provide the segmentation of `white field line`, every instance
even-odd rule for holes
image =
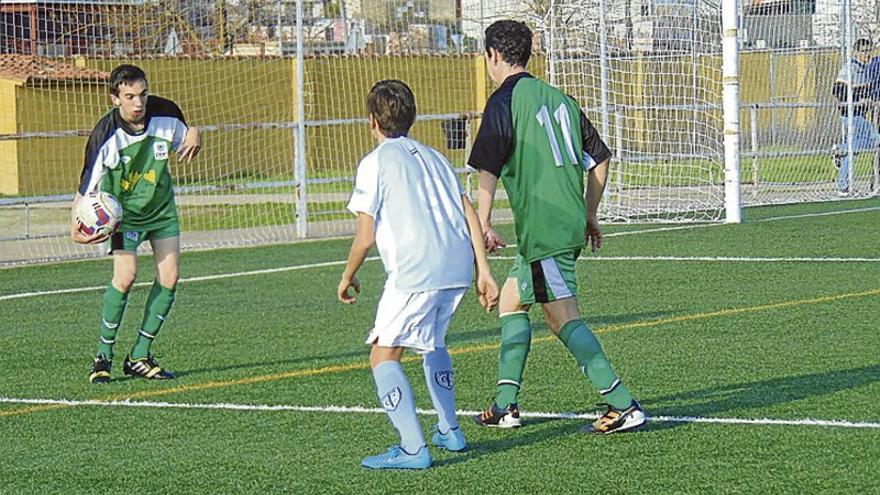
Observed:
[[[674,261],[736,261],[769,262],[794,261],[805,262],[809,261],[822,262],[875,262],[879,259],[867,258],[745,258],[658,257],[597,257],[580,259],[595,260],[630,261],[635,260]],[[179,282],[186,283],[292,271],[323,267],[344,265],[347,261],[333,261],[310,264],[204,276],[181,278]],[[107,285],[9,294],[0,296],[0,301],[52,295],[78,293],[104,290]],[[604,237],[646,234],[657,232],[696,229],[695,228],[717,227],[728,225],[723,223],[706,223],[654,228],[613,233],[608,234]],[[754,221],[761,222],[833,215],[880,210],[880,207],[863,208],[821,213],[774,217]],[[151,285],[153,282],[140,282],[133,285],[139,287]],[[514,259],[514,257],[499,256],[490,258],[505,260]],[[380,258],[372,257],[366,261],[373,261]],[[511,249],[515,244],[506,247]]]
[[[789,262],[804,263],[880,263],[880,258],[855,257],[851,258],[828,257],[715,257],[695,256],[691,257],[673,256],[582,256],[577,261],[660,261],[683,262],[737,262],[760,263],[785,263]],[[346,261],[333,261],[318,263],[283,267],[194,277],[181,278],[179,283],[188,283],[284,272],[302,270],[314,268],[345,265]],[[17,293],[0,296],[0,301],[52,295],[78,293],[104,290],[107,285],[88,287]],[[493,260],[514,260],[516,256],[489,256]],[[151,285],[153,282],[140,282],[133,285],[139,287]],[[370,257],[365,261],[376,261],[379,257]]]
[[[771,217],[753,220],[755,222],[766,222],[790,219],[795,219],[816,217],[823,216],[831,216],[843,214],[866,212],[880,210],[880,206],[876,207],[870,207],[836,211],[830,212],[812,213],[775,217]]]
[[[267,274],[324,267],[345,265],[346,261],[333,261],[317,263],[248,271],[193,277],[180,278],[179,283],[185,283],[207,281],[229,278]],[[105,284],[101,286],[94,286],[77,288],[17,293],[0,296],[0,301],[48,295],[54,295],[87,292],[107,289]],[[133,285],[139,287],[151,285],[154,282],[140,282]],[[366,261],[378,260],[378,257],[368,257]]]
[[[87,400],[41,399],[13,398],[0,396],[0,403],[39,405],[52,405],[72,407],[90,406],[171,409],[191,409],[274,412],[336,413],[353,414],[384,414],[385,410],[378,408],[369,408],[358,406],[312,406],[212,403],[186,403],[143,401],[109,401]],[[649,422],[700,423],[734,425],[810,426],[871,429],[880,429],[880,422],[858,422],[843,420],[752,418],[733,418],[678,416],[650,416]],[[531,418],[571,420],[576,419],[593,420],[599,418],[599,414],[560,413],[548,412],[521,412],[522,417]],[[477,416],[481,411],[460,410],[455,412],[459,416]],[[429,409],[417,409],[420,415],[436,415],[436,411]]]

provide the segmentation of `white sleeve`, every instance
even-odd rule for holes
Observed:
[[[593,158],[590,154],[583,150],[582,157],[582,163],[584,170],[588,172],[597,166],[598,164]]]
[[[378,171],[378,162],[375,158],[375,155],[369,155],[361,161],[358,167],[355,182],[355,186],[348,204],[346,208],[355,214],[363,212],[375,218],[380,206],[380,197]]]
[[[188,130],[188,127],[179,119],[175,119],[173,137],[171,145],[174,151],[178,151],[183,142],[183,141]]]

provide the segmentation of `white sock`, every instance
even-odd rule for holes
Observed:
[[[416,407],[412,390],[400,363],[396,361],[384,361],[373,369],[373,374],[380,403],[385,410],[394,426],[399,432],[401,440],[400,446],[408,453],[414,454],[426,443],[416,413]]]
[[[437,411],[439,419],[439,426],[441,433],[445,433],[452,429],[459,427],[456,416],[456,412],[454,388],[454,377],[451,358],[446,347],[441,347],[423,355],[423,365],[427,386],[431,396],[434,407]]]

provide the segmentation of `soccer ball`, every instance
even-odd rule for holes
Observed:
[[[107,192],[94,192],[82,197],[76,207],[75,220],[82,232],[90,236],[95,234],[108,235],[116,231],[122,221],[122,207],[116,198]]]

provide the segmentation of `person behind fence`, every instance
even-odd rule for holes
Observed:
[[[98,121],[87,143],[79,188],[75,195],[74,208],[83,196],[98,191],[108,192],[118,199],[123,209],[123,219],[118,231],[109,236],[109,250],[113,257],[113,277],[104,294],[98,348],[89,373],[90,383],[105,383],[110,381],[114,346],[130,291],[137,275],[137,248],[142,243],[149,240],[154,254],[156,277],[148,296],[143,318],[135,344],[123,363],[124,374],[152,380],[173,379],[174,375],[159,366],[150,350],[174,303],[179,270],[180,230],[170,171],[170,151],[177,151],[178,159],[189,161],[199,153],[201,146],[199,130],[186,124],[182,111],[174,102],[148,93],[147,77],[143,70],[135,66],[125,64],[117,67],[110,73],[109,84],[110,99],[114,107]],[[97,244],[108,240],[108,236],[97,233],[86,235],[71,218],[71,236],[74,242],[81,244]]]
[[[603,239],[597,213],[606,183],[611,153],[576,101],[565,93],[528,73],[525,68],[531,56],[532,32],[524,23],[501,19],[485,30],[485,56],[488,74],[499,87],[488,100],[468,164],[479,171],[478,209],[486,246],[490,252],[505,245],[491,223],[493,202],[499,177],[505,187],[514,219],[517,242],[517,256],[503,285],[500,298],[501,334],[497,387],[494,399],[485,411],[473,418],[478,424],[486,427],[509,428],[521,426],[518,397],[532,336],[529,308],[535,304],[541,304],[548,326],[574,358],[580,369],[609,407],[598,420],[582,429],[586,433],[606,434],[636,430],[646,425],[646,415],[612,367],[598,340],[580,315],[576,266],[581,250],[589,243],[594,251],[600,248]]]
[[[847,94],[852,93],[852,140],[853,158],[858,151],[874,149],[880,142],[878,131],[868,119],[872,104],[873,83],[868,64],[873,47],[871,41],[860,37],[853,46],[853,58],[841,68],[833,85],[833,93],[839,103],[843,140],[834,154],[834,163],[838,173],[837,182],[838,194],[843,197],[850,194],[850,183],[849,179],[851,164],[848,147],[849,107]]]
[[[373,244],[377,245],[387,276],[382,295],[377,307],[374,325],[365,343],[372,345],[370,361],[379,400],[400,436],[400,444],[383,453],[363,458],[362,466],[373,469],[426,469],[432,464],[418,418],[412,389],[400,362],[404,349],[409,348],[422,355],[427,387],[439,419],[431,440],[435,446],[451,451],[465,451],[467,443],[456,419],[454,383],[451,359],[445,343],[445,336],[452,317],[472,281],[476,268],[476,291],[481,305],[489,312],[498,302],[498,287],[490,272],[478,218],[449,161],[437,151],[407,136],[416,116],[415,100],[410,88],[400,80],[385,80],[375,84],[368,94],[367,105],[372,135],[379,145],[359,163],[348,209],[357,216],[356,233],[337,291],[339,301],[348,305],[357,301],[350,288],[359,294],[361,286],[356,274]]]

